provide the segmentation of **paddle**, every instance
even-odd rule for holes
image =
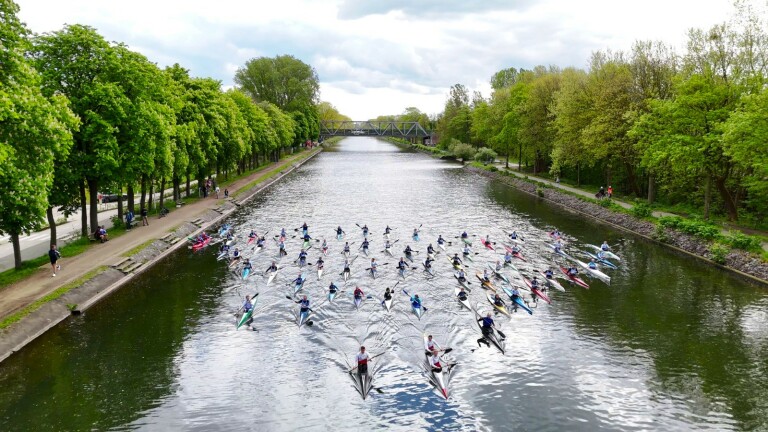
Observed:
[[[382,355],[387,352],[386,351],[386,350],[376,355],[372,356],[369,357],[368,361],[372,361],[373,359]],[[352,373],[358,366],[355,366],[350,369],[349,369],[348,373]]]
[[[243,304],[235,313],[235,315],[236,317],[238,313],[239,315],[240,310],[242,310],[244,306]],[[260,294],[258,292],[254,294],[249,298],[252,300],[257,296]]]
[[[420,304],[421,310],[422,308],[424,312],[427,312],[427,308],[424,306]],[[404,289],[402,289],[402,292],[410,297],[410,294]]]

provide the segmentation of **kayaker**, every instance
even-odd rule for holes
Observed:
[[[424,262],[425,269],[429,270],[433,267],[431,265],[434,260],[428,257],[427,257]]]
[[[404,271],[407,267],[408,266],[403,257],[402,256],[399,262],[398,261],[397,267],[399,270]]]
[[[461,259],[459,257],[458,253],[455,253],[454,257],[452,259],[453,265],[456,266],[460,266],[462,263]]]
[[[360,352],[356,356],[357,364],[357,368],[358,374],[362,375],[366,375],[368,370],[368,361],[372,361],[366,352],[364,346],[360,346]]]
[[[265,239],[263,236],[256,241],[256,247],[261,247],[262,249],[265,245]]]
[[[385,245],[385,249],[390,249],[392,245],[389,240],[386,240]]]
[[[514,245],[511,249],[512,254],[519,254],[521,250],[517,245]]]
[[[219,251],[222,254],[228,254],[229,249],[230,251],[230,247],[228,244],[224,243],[222,243]]]
[[[337,234],[337,236],[341,236],[344,232],[340,226],[338,226],[336,230]]]
[[[509,234],[510,239],[515,240],[519,237],[518,236],[516,232],[517,231],[513,231],[513,232]]]
[[[322,256],[320,256],[316,262],[316,265],[318,269],[322,269],[324,265],[324,261],[322,258]]]
[[[544,274],[547,279],[552,279],[554,276],[554,274],[551,268],[549,268],[544,271]]]
[[[367,224],[365,224],[362,228],[362,230],[364,237],[368,235],[369,229],[367,226]]]
[[[484,269],[483,274],[483,281],[487,283],[490,283],[490,274],[488,270],[489,269]]]
[[[303,236],[303,240],[306,242],[309,242],[312,238],[310,237],[308,233],[307,233]]]
[[[362,299],[364,295],[364,292],[358,287],[356,287],[354,291],[353,295],[355,299]]]
[[[279,269],[278,268],[275,261],[272,261],[271,265],[266,269],[265,273],[271,272],[275,272]]]
[[[249,238],[253,239],[258,237],[256,232],[252,229],[248,235]]]
[[[369,241],[366,239],[365,238],[361,245],[361,249],[364,249],[362,250],[367,251],[369,248]]]
[[[390,234],[391,232],[391,228],[387,225],[385,229],[384,235],[385,234]]]
[[[531,287],[536,289],[540,289],[539,284],[539,282],[536,276],[534,276],[530,282],[531,283]]]
[[[280,237],[281,237],[285,238],[287,235],[285,228],[282,228],[280,233]]]
[[[370,268],[372,272],[378,271],[377,270],[378,263],[375,260],[375,258],[373,258],[371,259]]]
[[[465,301],[468,299],[467,294],[465,291],[464,286],[460,287],[460,290],[457,296],[460,300]]]
[[[488,235],[486,235],[485,242],[486,244],[490,244],[491,243],[490,238],[490,236]]]
[[[308,300],[306,295],[304,295],[301,300],[294,302],[300,305],[300,313],[304,313],[309,311],[310,307],[310,301]]]
[[[236,249],[233,252],[232,259],[233,261],[237,260],[241,258],[241,256],[240,252],[238,248],[234,248]]]
[[[607,242],[608,241],[604,241],[601,246],[601,248],[603,251],[607,251],[611,248],[610,247]]]
[[[570,267],[567,269],[568,275],[573,277],[577,276],[579,272],[577,271],[579,270],[574,267]]]
[[[414,228],[412,236],[413,237],[415,238],[419,236],[419,232],[418,228]]]
[[[250,295],[246,295],[245,297],[245,301],[242,307],[240,308],[245,312],[243,313],[247,313],[253,310],[253,303],[252,303]],[[252,315],[251,317],[244,323],[250,327],[254,320]]]
[[[306,251],[302,249],[299,254],[298,259],[299,264],[301,265],[305,265],[306,263],[307,253]]]
[[[593,270],[595,270],[597,269],[597,265],[595,260],[593,259],[592,258],[588,264],[588,267]]]
[[[561,237],[561,233],[556,229],[551,232],[550,231],[550,236],[556,239],[558,239]]]
[[[437,350],[433,350],[431,353],[430,362],[432,372],[437,373],[443,372],[442,371],[442,364]]]
[[[511,292],[511,297],[514,304],[516,304],[516,300],[520,299],[520,293],[519,289],[515,286],[513,286],[513,288]]]
[[[597,251],[597,257],[602,260],[605,260],[606,258],[606,256],[604,252],[603,251],[599,251],[598,253]]]
[[[329,293],[334,294],[338,291],[338,288],[332,281],[329,286]]]
[[[324,238],[322,244],[322,248],[324,251],[328,249],[327,242]]]
[[[252,265],[250,261],[246,258],[244,263],[243,266],[243,271],[248,270],[249,272],[252,271]]]
[[[296,285],[300,285],[303,284],[304,280],[301,273],[299,273],[298,277],[291,282]]]
[[[491,312],[488,312],[486,316],[477,320],[478,322],[482,322],[481,329],[482,333],[482,337],[477,341],[479,347],[481,343],[485,343],[489,348],[490,346],[488,339],[491,335],[493,331],[494,326],[494,322],[491,316]]]
[[[464,248],[463,248],[462,252],[464,256],[468,256],[471,255],[472,252],[469,246],[465,244]]]
[[[508,251],[507,251],[504,256],[504,262],[507,263],[511,263],[513,258],[513,255]]]
[[[427,253],[431,255],[433,255],[435,254],[435,250],[432,245],[431,243],[430,243],[427,248]]]
[[[350,265],[349,261],[345,260],[343,272],[341,273],[346,273],[350,274],[351,272]]]
[[[499,261],[497,260],[495,268],[495,271],[499,272],[500,271],[503,269],[503,264]]]
[[[428,335],[427,340],[425,344],[426,351],[430,353],[434,351],[440,350],[441,348],[437,342],[433,340],[433,336],[432,335]]]
[[[285,249],[285,243],[282,241],[278,243],[279,250],[279,254],[280,256],[284,256],[288,254],[287,253]]]
[[[466,276],[462,268],[461,270],[458,270],[457,277],[459,281],[464,282],[466,281]]]
[[[442,234],[441,236],[440,234],[437,240],[438,245],[442,245],[446,242],[445,241],[442,237]]]
[[[302,226],[302,231],[307,232],[308,232],[308,226],[306,222],[304,222]]]
[[[468,234],[465,230],[461,235],[461,239],[468,239]]]
[[[411,256],[413,251],[410,246],[411,245],[407,245],[405,249],[404,250],[404,254],[407,256]]]
[[[420,299],[418,294],[415,294],[415,295],[411,297],[411,301],[413,309],[414,308],[421,308],[421,299]]]
[[[382,306],[386,300],[388,300],[392,299],[392,292],[390,288],[388,286],[385,290],[384,295],[384,301],[382,301]]]
[[[556,253],[560,253],[563,245],[561,241],[558,240],[554,245],[554,250]]]
[[[494,297],[494,305],[498,307],[505,307],[506,305],[505,303],[499,295],[500,294],[495,294]]]
[[[349,254],[350,252],[350,247],[348,242],[345,242],[345,245],[343,251],[344,253]]]

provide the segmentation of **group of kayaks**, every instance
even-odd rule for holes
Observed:
[[[481,252],[471,252],[472,240],[467,236],[456,236],[461,242],[443,241],[423,255],[436,264],[428,265],[429,261],[422,263],[424,278],[431,279],[441,274],[441,268],[434,260],[438,254],[445,253],[457,283],[451,292],[459,305],[472,313],[472,319],[482,333],[483,308],[500,316],[511,317],[513,312],[521,310],[533,316],[534,307],[522,297],[521,292],[528,292],[532,302],[540,301],[552,304],[547,288],[565,292],[564,286],[541,268],[534,268],[523,255],[522,248],[526,241],[520,236],[495,242],[486,237],[479,240],[485,250],[484,255],[491,260],[483,264],[475,263]],[[305,226],[294,238],[298,237],[303,255],[291,264],[281,264],[262,273],[268,287],[282,270],[288,267],[298,267],[302,270],[297,278],[291,281],[292,289],[288,297],[295,301],[307,285],[307,267],[316,266],[318,282],[324,274],[324,265],[308,263],[307,253],[319,240],[310,240]],[[382,307],[390,314],[395,308],[395,287],[416,268],[414,252],[402,254],[410,265],[397,269],[398,282],[391,288],[389,296],[380,298]],[[299,328],[312,324],[310,316],[324,304],[333,304],[344,290],[337,288],[328,291],[323,302],[313,308],[300,307],[294,315]],[[190,238],[191,248],[196,251],[219,241],[236,241],[232,234],[232,227],[226,224],[213,236]],[[447,398],[451,367],[434,373],[428,355],[426,362],[429,380],[443,397]],[[373,386],[374,367],[365,374],[351,373],[357,389],[365,399]],[[552,245],[552,249],[556,254],[581,266],[587,274],[608,283],[610,279],[607,275],[593,268]],[[599,246],[588,245],[590,258],[598,262],[618,260],[618,255]],[[484,332],[482,337],[504,354],[506,337],[498,328],[499,322],[492,332]],[[344,260],[344,269],[339,275],[345,283],[352,279],[351,267],[359,255],[352,257],[348,247],[340,253]],[[466,273],[472,267],[481,288],[483,301],[473,305],[469,297],[473,285]],[[263,255],[273,262],[278,262],[286,255],[285,244],[289,239],[284,229],[280,236],[274,236],[280,251],[277,256]],[[238,316],[235,327],[239,328],[254,318],[257,294],[252,297],[252,307]],[[422,304],[422,299],[411,296],[410,312],[420,321],[428,309]],[[556,275],[578,286],[589,288],[588,284],[577,275],[569,274],[567,266],[558,266],[563,275]],[[392,249],[399,239],[392,240],[389,229],[384,233],[385,245],[381,252],[395,258],[400,254]],[[373,266],[366,268],[366,273],[374,280],[381,278],[381,267],[391,263],[380,263],[378,268]],[[365,299],[375,297],[369,294],[353,297],[354,309],[361,309],[365,304]],[[454,262],[447,247],[459,247],[460,262]],[[329,257],[330,246],[323,240],[323,247],[319,250],[323,257]],[[244,282],[253,273],[253,269],[244,269],[239,275]],[[422,241],[419,226],[410,237],[413,242]],[[252,259],[265,248],[266,244],[253,248]],[[346,232],[336,232],[337,241],[344,241]],[[245,250],[255,242],[254,237],[249,236]],[[369,243],[368,232],[364,230],[365,244]],[[509,303],[500,300],[499,294],[505,295]],[[370,250],[360,247],[367,256]],[[499,260],[499,255],[506,255],[504,261]],[[400,291],[410,296],[405,289]],[[486,301],[486,308],[480,305]]]

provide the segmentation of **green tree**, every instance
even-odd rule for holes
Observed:
[[[273,58],[261,57],[248,60],[244,67],[237,69],[234,80],[237,85],[256,102],[270,102],[286,112],[297,111],[303,111],[309,107],[314,107],[319,101],[319,81],[316,71],[310,66],[290,55],[283,55]]]
[[[580,171],[584,166],[590,166],[595,162],[589,156],[582,137],[582,133],[591,120],[591,101],[587,92],[587,74],[581,70],[569,68],[563,71],[559,90],[555,96],[552,110],[554,117],[553,127],[555,132],[552,154],[553,165],[551,169],[552,173],[559,173],[562,167],[574,167],[577,171],[577,185],[581,182]]]
[[[24,57],[24,51],[28,48],[27,31],[17,17],[18,7],[13,1],[3,0],[0,5],[0,62],[3,66],[0,70],[0,185],[0,233],[9,233],[13,244],[15,268],[21,268],[21,254],[18,236],[39,228],[48,207],[48,196],[54,180],[54,159],[64,160],[69,152],[73,142],[71,130],[77,128],[78,120],[68,107],[68,100],[63,95],[53,95],[48,99],[41,93],[39,76]]]

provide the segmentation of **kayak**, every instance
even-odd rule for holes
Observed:
[[[602,251],[607,258],[615,259],[619,261],[621,261],[620,257],[614,253],[610,251],[603,251],[601,247],[599,246],[594,245],[590,244],[586,244],[586,246],[591,248],[599,252]]]
[[[471,253],[466,253],[462,252],[463,256],[463,258],[471,262],[474,262],[473,258]]]
[[[343,278],[345,283],[347,282],[350,277],[351,273],[351,271],[347,271],[346,268],[342,273]]]
[[[309,309],[305,312],[301,312],[301,310],[298,315],[297,320],[298,327],[301,327],[307,321],[310,314],[310,313]]]
[[[404,268],[398,270],[399,276],[405,279],[407,272],[408,271]]]
[[[216,259],[218,260],[216,261],[220,261],[226,258],[228,258],[228,251],[226,251],[219,253],[219,254]]]
[[[602,281],[607,284],[610,284],[610,276],[607,275],[599,270],[591,269],[588,264],[576,259],[572,259],[581,266],[592,276]]]
[[[279,266],[278,269],[274,271],[271,271],[268,279],[267,284],[268,285],[273,281],[276,276],[278,271],[279,271]]]
[[[531,315],[533,314],[533,311],[525,305],[524,301],[520,298],[513,298],[512,291],[512,290],[506,287],[503,287],[504,292],[507,294],[510,299],[511,300],[520,307]]]
[[[342,240],[343,238],[343,234],[337,234],[337,237],[336,235],[337,240]]]
[[[511,316],[508,311],[506,307],[507,306],[502,306],[496,305],[494,299],[494,295],[487,293],[486,296],[488,300],[494,308],[497,311],[509,317]]]
[[[252,302],[253,307],[248,311],[243,313],[242,317],[241,318],[237,324],[236,329],[238,329],[246,322],[252,317],[257,301],[258,297],[253,297]]]
[[[194,252],[203,248],[209,244],[211,240],[211,237],[206,237],[202,242],[198,242],[192,245],[191,247]]]
[[[607,260],[589,252],[584,252],[585,254],[586,255],[593,259],[600,265],[602,265],[608,267],[612,269],[618,269],[618,266],[611,262]]]
[[[412,302],[411,301],[412,311],[417,317],[420,321],[420,319],[424,313],[424,308],[420,305],[417,306]]]
[[[390,254],[388,255],[393,256],[392,252],[391,251],[391,247],[385,247],[385,253]]]
[[[354,304],[357,310],[358,309],[359,309],[361,305],[362,301],[363,303],[363,298],[361,297],[357,297],[355,298],[354,299]]]
[[[394,296],[390,296],[390,299],[384,299],[384,305],[386,308],[388,312],[390,312],[393,304]]]
[[[311,242],[307,240],[306,240],[303,242],[302,249],[308,249],[311,244]]]
[[[427,335],[423,335],[427,370],[429,371],[430,377],[430,382],[440,391],[444,398],[448,399],[448,391],[447,384],[450,373],[449,367],[442,367],[440,372],[434,372],[430,360],[431,356],[428,352],[427,343]]]
[[[324,268],[322,267],[324,266],[318,266],[317,269],[317,279],[320,280],[322,276]]]
[[[306,260],[305,258],[301,258],[300,260],[299,258],[299,264],[298,262],[299,267],[303,267],[306,266]]]
[[[473,309],[472,308],[469,302],[469,297],[465,300],[461,300],[458,296],[461,291],[462,290],[458,287],[457,286],[454,290],[454,294],[459,302],[464,306],[471,311]]]
[[[496,346],[499,351],[503,354],[505,353],[505,344],[503,340],[498,337],[495,330],[492,330],[490,334],[485,338],[489,339],[491,343]],[[475,319],[476,323],[482,332],[482,322]],[[481,318],[484,318],[480,314],[476,312],[476,315]]]
[[[332,302],[335,297],[337,296],[338,292],[339,291],[331,292],[329,290],[328,297],[329,302]]]
[[[481,241],[486,248],[493,251],[494,250],[495,250],[491,243],[491,242],[484,240],[486,239],[481,239]]]
[[[477,272],[476,275],[481,284],[481,287],[485,289],[489,289],[495,292],[496,290],[495,286],[489,281],[485,281],[484,277],[482,272]]]
[[[454,273],[454,277],[456,278],[460,285],[464,287],[465,289],[469,289],[468,284],[469,286],[469,281],[466,280],[466,277],[462,283],[462,281],[459,277],[457,273]]]
[[[294,289],[294,295],[300,291],[303,287],[304,283],[306,280],[305,274],[303,272],[301,276],[301,281],[295,284]]]
[[[247,268],[244,268],[242,271],[242,279],[247,279],[251,272],[251,269]]]
[[[451,264],[455,270],[463,270],[463,266],[460,264],[454,264],[453,259],[452,257],[446,256],[449,260]]]
[[[472,242],[467,238],[461,238],[462,242],[463,242],[467,245],[471,247],[472,246]]]
[[[424,271],[433,276],[435,275],[434,270],[431,266],[429,267],[427,267],[425,263],[422,263],[425,269]]]
[[[369,272],[370,272],[372,278],[375,279],[376,279],[376,276],[377,270],[373,268],[370,268]]]
[[[420,239],[419,234],[413,234],[412,237],[413,240],[416,241],[420,241]]]
[[[489,263],[487,265],[490,270],[494,272],[495,276],[501,279],[506,283],[509,283],[509,279],[499,271],[496,268],[493,264]]]
[[[256,239],[256,237],[253,237],[249,236],[248,238],[247,245],[249,245],[255,241]]]
[[[563,286],[557,281],[555,280],[554,276],[551,278],[547,278],[546,274],[542,271],[537,271],[544,279],[547,283],[550,286],[560,291],[564,292],[565,290]]]
[[[438,247],[439,247],[444,251],[446,251],[445,245],[440,243],[438,243]]]
[[[414,262],[413,255],[412,253],[406,253],[405,256],[405,258],[409,260],[409,261],[413,263]]]
[[[369,365],[369,369],[366,374],[362,374],[358,373],[354,370],[348,371],[351,377],[355,384],[355,388],[359,392],[365,401],[370,391],[373,387],[372,382],[372,372]]]
[[[568,279],[580,286],[587,289],[589,288],[589,285],[577,276],[572,276],[568,274],[568,270],[564,267],[560,267],[561,270],[565,275]]]
[[[540,290],[538,288],[534,288],[530,280],[524,277],[522,277],[524,282],[529,288],[534,295],[540,298],[549,304],[551,304],[551,300]]]

